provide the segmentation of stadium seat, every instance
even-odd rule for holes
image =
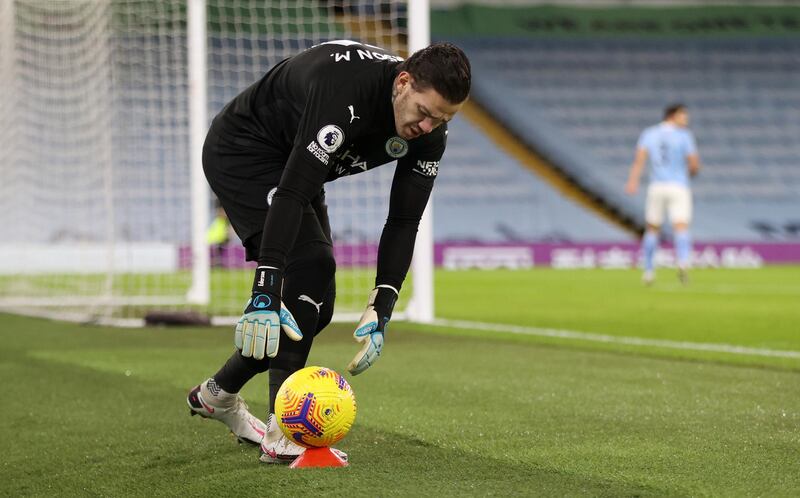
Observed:
[[[797,174],[800,151],[800,91],[800,69],[796,62],[800,41],[789,37],[764,39],[589,39],[458,39],[472,60],[475,76],[473,97],[518,135],[579,182],[639,221],[644,196],[632,200],[622,190],[638,135],[643,128],[660,120],[662,107],[677,100],[689,105],[705,171],[694,181],[697,217],[694,230],[697,239],[760,240],[764,234],[751,226],[756,218],[780,225],[800,211],[800,179]]]

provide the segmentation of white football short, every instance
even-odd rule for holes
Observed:
[[[665,214],[668,214],[669,219],[672,224],[679,223],[690,223],[692,215],[692,201],[690,189],[683,185],[672,183],[653,183],[648,187],[646,200],[645,217],[646,222],[651,225],[662,226]]]

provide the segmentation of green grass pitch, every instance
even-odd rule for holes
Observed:
[[[300,471],[257,463],[258,449],[237,444],[220,423],[189,416],[184,394],[214,371],[232,350],[232,328],[114,329],[0,315],[0,368],[3,378],[0,480],[0,496],[654,496],[800,496],[800,356],[769,353],[800,351],[800,267],[754,270],[697,270],[688,288],[679,286],[671,272],[662,271],[654,288],[642,288],[636,271],[555,271],[437,272],[437,317],[453,320],[467,320],[670,342],[635,343],[594,340],[596,336],[554,337],[457,327],[390,324],[383,358],[370,370],[351,380],[360,410],[353,429],[339,447],[350,454],[350,468]],[[350,336],[353,324],[336,324],[320,336],[309,361],[342,371],[357,349]],[[266,412],[266,379],[258,377],[242,392],[256,415]],[[730,350],[661,347],[673,343],[725,344]]]

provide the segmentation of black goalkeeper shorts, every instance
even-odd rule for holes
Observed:
[[[258,257],[264,225],[271,201],[281,177],[286,162],[280,153],[251,152],[231,144],[210,130],[203,148],[203,166],[206,177],[211,188],[219,200],[233,228],[244,244],[247,261],[255,261]],[[299,232],[292,250],[312,242],[317,242],[332,245],[331,231],[323,189],[305,208]],[[293,259],[290,251],[289,259]]]

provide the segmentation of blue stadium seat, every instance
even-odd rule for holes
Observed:
[[[632,200],[621,191],[640,130],[660,120],[663,106],[676,101],[688,103],[705,169],[694,183],[697,217],[694,229],[697,239],[756,240],[764,235],[751,227],[756,219],[779,225],[798,216],[800,206],[800,112],[800,67],[797,63],[800,40],[790,37],[758,39],[510,39],[502,38],[457,40],[473,62],[474,82],[473,95],[501,121],[584,186],[590,188],[627,215],[642,221],[643,194]]]
[[[519,240],[560,241],[628,241],[631,237],[620,228],[600,218],[562,196],[537,176],[499,149],[478,129],[462,116],[458,115],[449,125],[448,144],[434,191],[434,233],[437,241],[456,240],[468,240],[486,242],[499,242]]]

